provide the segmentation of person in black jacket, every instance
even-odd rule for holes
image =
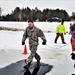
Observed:
[[[71,34],[74,32],[75,28],[75,19],[74,17],[74,22],[71,28]]]

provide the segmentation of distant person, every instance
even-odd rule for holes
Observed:
[[[71,40],[72,52],[75,52],[75,29],[73,33],[72,32]]]
[[[33,20],[28,20],[28,26],[25,31],[23,35],[22,41],[22,45],[26,44],[25,43],[26,38],[30,39],[29,40],[30,51],[31,51],[30,55],[25,61],[27,65],[24,67],[28,67],[28,69],[33,59],[33,57],[35,57],[37,61],[37,64],[35,65],[39,65],[40,63],[40,59],[41,59],[39,55],[37,53],[38,41],[38,37],[41,37],[42,41],[43,40],[42,44],[45,45],[46,45],[46,41],[47,41],[42,31],[40,31],[42,30],[34,26],[34,24]]]
[[[71,44],[72,50],[71,57],[74,61],[74,69],[75,67],[75,18],[74,16],[74,21],[71,31],[72,32],[71,35],[72,35],[71,38]]]
[[[70,25],[69,30],[70,28],[69,34],[72,34],[72,26],[73,26],[71,22]]]
[[[74,22],[71,28],[71,34],[74,32],[75,28],[75,19]]]
[[[73,33],[72,31],[71,41],[71,45],[72,49],[71,58],[72,59],[75,61],[75,31],[75,29]],[[74,61],[74,69],[75,67],[75,63]]]
[[[71,32],[72,36],[71,35],[71,40],[72,52],[75,52],[75,19],[74,17],[74,22],[71,28]]]
[[[64,34],[66,34],[64,23],[64,20],[62,20],[60,25],[59,23],[58,26],[56,28],[56,37],[54,41],[56,44],[59,37],[60,35],[62,42],[62,44],[66,44],[66,42],[64,40]]]

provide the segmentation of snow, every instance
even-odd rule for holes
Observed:
[[[74,63],[73,59],[72,61],[70,55],[71,51],[71,47],[70,42],[71,34],[70,36],[67,32],[66,36],[65,34],[64,37],[67,44],[65,45],[61,43],[61,38],[58,39],[58,43],[56,44],[54,44],[54,40],[56,35],[55,33],[55,29],[58,23],[56,22],[51,23],[47,22],[35,22],[34,25],[43,30],[45,35],[47,39],[47,43],[44,47],[44,45],[42,45],[42,41],[39,37],[39,42],[38,51],[37,51],[41,57],[41,62],[47,63],[48,64],[53,65],[52,71],[51,71],[45,75],[71,75],[73,72],[75,75],[75,68],[73,67]],[[11,64],[21,60],[24,59],[25,59],[30,55],[28,54],[29,55],[24,55],[22,54],[23,50],[23,47],[25,47],[21,45],[22,35],[23,35],[23,31],[15,31],[17,32],[11,31],[5,31],[1,30],[0,33],[0,68],[4,67]],[[25,29],[27,26],[27,22],[0,22],[0,26],[12,28]],[[66,31],[70,32],[69,31],[69,29],[70,23],[74,23],[72,22],[65,22],[64,25],[65,23]],[[28,42],[28,38],[26,41],[27,51],[30,53]],[[35,59],[32,61],[36,61]],[[47,32],[50,31],[52,32]]]

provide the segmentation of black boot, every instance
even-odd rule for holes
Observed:
[[[40,60],[37,60],[36,66],[39,67],[40,65]]]
[[[26,65],[23,67],[26,69],[30,67],[32,61],[30,62]]]
[[[53,42],[57,44],[57,42],[55,41]]]
[[[75,61],[74,63],[74,69],[75,67]]]
[[[61,43],[64,44],[66,44],[66,42]]]

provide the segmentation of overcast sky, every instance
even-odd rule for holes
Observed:
[[[36,7],[41,10],[46,9],[44,8],[54,9],[58,9],[56,8],[62,9],[67,11],[70,16],[72,13],[73,12],[75,12],[75,0],[0,0],[0,5],[2,9],[2,14],[7,14],[12,12],[12,10],[13,10],[17,7],[23,8],[28,7],[31,9],[34,9]]]

